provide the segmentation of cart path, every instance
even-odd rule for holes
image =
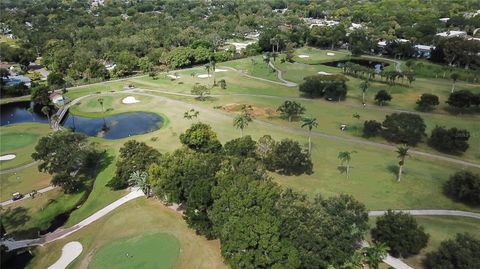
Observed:
[[[3,170],[0,170],[0,175],[8,174],[16,172],[32,166],[38,163],[37,161],[32,161],[34,162],[29,163],[19,166]]]
[[[5,206],[10,205],[14,203],[18,202],[31,198],[31,193],[27,193],[29,194],[25,194],[23,198],[14,201],[11,199],[0,203],[0,206]],[[42,194],[48,192],[58,187],[54,186],[50,186],[37,190],[37,195],[40,194]]]

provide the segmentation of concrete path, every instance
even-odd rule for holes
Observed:
[[[52,265],[47,269],[63,269],[67,268],[68,265],[80,255],[83,250],[82,244],[80,242],[74,241],[66,244],[62,249],[62,254],[60,258]]]
[[[298,84],[294,82],[289,81],[283,78],[283,74],[281,70],[275,67],[271,61],[269,62],[269,66],[275,70],[277,74],[277,78],[282,81],[285,85],[285,86],[290,87],[294,87],[298,86]]]
[[[37,161],[33,161],[33,162],[19,166],[13,168],[2,170],[0,170],[0,175],[8,174],[16,172],[32,166],[38,163]]]
[[[453,210],[392,210],[395,212],[402,212],[417,216],[449,216],[466,217],[470,218],[479,219],[480,221],[480,213],[463,211]],[[372,217],[376,216],[380,216],[384,215],[387,211],[369,211],[368,215]]]
[[[136,188],[126,195],[103,208],[95,213],[84,220],[73,226],[68,228],[60,228],[53,232],[36,239],[31,239],[16,241],[12,239],[8,239],[0,242],[0,243],[5,245],[9,251],[11,250],[38,245],[43,245],[66,237],[101,218],[120,206],[131,200],[135,199],[144,195],[143,190]]]
[[[10,200],[12,199],[0,203],[0,206],[5,206],[10,205],[14,203],[19,202],[24,200],[29,199],[31,198],[31,194],[29,193],[22,198],[18,200],[12,201],[14,200]],[[37,195],[40,194],[45,193],[52,190],[56,188],[56,186],[49,186],[42,189],[38,190],[37,191]]]

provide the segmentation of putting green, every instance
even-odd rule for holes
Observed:
[[[21,148],[34,143],[37,141],[39,136],[37,134],[25,133],[1,133],[0,136],[0,154],[7,153],[16,149]]]
[[[92,269],[98,268],[104,269],[113,268],[117,269],[126,268],[141,268],[146,269],[150,268],[155,269],[172,268],[175,266],[179,253],[180,246],[178,240],[173,235],[162,233],[144,235],[139,237],[129,238],[119,240],[106,244],[97,251],[88,267]]]

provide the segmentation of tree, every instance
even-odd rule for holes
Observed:
[[[438,150],[444,152],[452,154],[460,154],[466,151],[469,147],[468,141],[470,137],[470,133],[466,130],[454,128],[447,129],[443,127],[437,126],[432,130],[429,140],[428,138],[428,144]]]
[[[444,193],[456,200],[472,205],[480,205],[480,175],[472,173],[468,171],[460,171],[450,176],[450,178],[444,185]]]
[[[139,188],[147,195],[148,195],[148,187],[147,179],[148,175],[147,172],[143,171],[136,171],[131,174],[128,182],[130,186],[135,186]]]
[[[406,76],[410,86],[411,86],[412,82],[415,81],[415,73],[412,71],[408,71],[410,72],[405,73],[405,77]]]
[[[348,80],[344,75],[338,74],[333,74],[325,75],[317,74],[319,75],[308,76],[304,78],[304,82],[299,85],[299,91],[311,98],[319,97],[323,97],[326,99],[331,101],[336,100],[340,101],[345,99],[347,91],[346,83]]]
[[[209,63],[204,66],[206,71],[207,71],[207,78],[211,77],[210,76],[210,71],[212,67],[210,63]]]
[[[199,152],[217,152],[221,150],[222,146],[218,139],[216,134],[209,125],[202,123],[196,123],[191,125],[190,129],[187,129],[185,133],[180,134],[180,142],[185,145],[189,148]]]
[[[43,106],[41,110],[43,114],[47,117],[49,124],[50,122],[50,107],[46,106]]]
[[[400,182],[402,174],[403,167],[405,162],[405,158],[410,155],[409,154],[408,151],[409,151],[409,147],[405,145],[406,146],[399,146],[396,151],[398,155],[397,157],[401,160],[399,162],[399,167],[398,172],[397,181]]]
[[[368,80],[366,80],[360,83],[360,88],[362,91],[362,104],[365,105],[366,103],[366,93],[369,86],[369,84]]]
[[[225,80],[226,79],[221,79],[219,82],[221,89],[226,89],[227,88],[227,84]]]
[[[382,106],[386,104],[388,102],[392,100],[392,96],[385,90],[379,90],[375,96],[374,98],[379,105]]]
[[[41,161],[38,167],[39,171],[43,171],[55,176],[52,180],[52,184],[61,186],[65,192],[72,192],[77,190],[79,185],[80,179],[76,176],[79,171],[87,165],[89,160],[97,153],[93,145],[88,143],[87,137],[82,134],[63,131],[59,131],[51,134],[40,139],[35,147],[35,152],[31,155],[34,160]]]
[[[270,155],[275,147],[276,142],[275,141],[270,135],[264,135],[258,139],[256,146],[256,155],[262,160],[266,160]]]
[[[242,110],[241,114],[234,117],[233,124],[234,127],[241,130],[241,137],[243,137],[243,129],[247,127],[249,123],[253,121],[253,119],[249,111],[248,110],[247,106],[244,105],[242,109]]]
[[[206,96],[210,94],[210,90],[207,86],[196,83],[192,89],[190,94],[197,95],[196,99],[201,100],[199,101],[204,101],[206,100]]]
[[[295,44],[290,42],[289,42],[286,47],[286,60],[289,62],[293,62],[293,60],[295,49],[294,51]]]
[[[34,103],[43,106],[47,106],[51,105],[50,94],[49,90],[46,86],[40,85],[39,85],[32,88],[31,99]]]
[[[269,155],[264,159],[264,163],[268,170],[272,171],[277,172],[284,175],[299,175],[304,173],[309,174],[313,173],[313,165],[311,161],[310,157],[308,153],[303,151],[298,142],[289,139],[285,139],[280,142],[275,144]]]
[[[256,141],[252,140],[251,136],[246,136],[240,138],[234,139],[225,143],[224,148],[226,154],[232,156],[236,156],[245,158],[249,157],[251,158],[255,158],[256,156]]]
[[[115,175],[107,184],[107,186],[115,190],[122,189],[128,187],[130,178],[133,173],[138,171],[142,172],[146,172],[151,164],[158,162],[162,155],[155,149],[149,146],[143,142],[139,142],[134,140],[128,140],[123,146],[120,150],[120,154],[116,164],[116,168]]]
[[[457,234],[454,239],[449,239],[442,242],[441,243],[437,250],[427,253],[426,257],[423,263],[427,269],[449,269],[453,268],[464,269],[480,269],[480,256],[477,254],[480,253],[480,241],[470,234],[464,233],[466,234]]]
[[[338,160],[339,158],[343,167],[344,163],[346,168],[346,175],[348,180],[349,176],[350,168],[351,155],[354,153],[356,153],[356,151],[343,151],[338,153]]]
[[[197,118],[200,112],[192,108],[192,109],[189,110],[184,112],[184,116],[182,116],[186,119],[190,120],[194,118]]]
[[[283,118],[287,118],[290,123],[293,117],[294,118],[295,118],[305,113],[306,108],[299,103],[294,101],[286,100],[284,103],[277,108],[277,112],[281,112],[280,113]]]
[[[408,113],[394,113],[390,115],[387,115],[385,119],[382,124],[383,129],[382,134],[385,139],[392,142],[399,143],[407,144],[411,146],[414,146],[421,141],[425,133],[426,126],[423,120],[419,115]]]
[[[455,86],[456,82],[460,77],[461,76],[457,73],[452,73],[450,76],[450,77],[452,80],[453,81],[452,86],[451,93],[454,93],[455,89]]]
[[[381,123],[374,120],[368,120],[364,122],[363,135],[363,136],[368,138],[371,137],[377,136],[381,131],[382,129],[382,125]]]
[[[391,256],[406,258],[419,253],[421,249],[426,246],[429,238],[429,235],[424,232],[424,228],[418,225],[416,220],[410,214],[388,210],[383,216],[377,218],[376,225],[371,231],[372,238],[375,243],[384,243],[389,247]]]
[[[311,137],[312,129],[318,127],[318,123],[316,119],[317,118],[305,117],[307,118],[303,118],[302,121],[303,122],[301,126],[302,128],[307,127],[308,129],[308,154],[311,155]]]
[[[210,64],[213,74],[213,78],[214,82],[213,85],[216,86],[216,84],[217,86],[215,73],[216,69],[216,62],[214,58],[212,58],[210,62]]]
[[[448,99],[446,103],[453,107],[460,109],[465,109],[469,108],[472,104],[472,100],[473,100],[475,95],[471,92],[468,90],[459,90],[461,91],[457,91],[450,94]]]
[[[389,248],[385,243],[379,242],[381,243],[376,243],[369,247],[366,247],[365,250],[366,262],[370,268],[374,269],[378,269],[379,268],[379,264],[386,258],[388,254]]]
[[[417,105],[417,109],[421,111],[429,111],[433,110],[435,106],[439,105],[439,100],[438,96],[431,94],[425,93],[423,94],[422,94],[419,100],[418,99],[416,103]]]
[[[50,89],[52,90],[56,90],[61,88],[64,87],[65,83],[65,81],[62,74],[61,73],[53,72],[47,76],[47,83]]]

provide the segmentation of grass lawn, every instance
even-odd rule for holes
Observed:
[[[15,154],[17,158],[7,161],[0,161],[0,169],[6,169],[18,166],[32,162],[31,154],[34,152],[34,148],[41,137],[49,133],[51,130],[47,124],[31,123],[21,123],[19,124],[9,125],[0,127],[0,155],[11,154]]]
[[[260,77],[274,81],[279,81],[276,74],[273,69],[266,64],[263,60],[263,56],[261,55],[259,56],[254,56],[252,57],[239,59],[223,63],[220,64],[223,66],[227,66],[232,67],[238,70],[241,70],[247,74],[253,76]]]
[[[111,242],[103,246],[95,253],[91,262],[88,267],[94,269],[110,269],[133,268],[156,269],[167,269],[174,268],[176,262],[179,255],[179,251],[180,245],[176,238],[169,234],[161,233],[155,234],[145,234],[138,237],[121,239],[116,241]]]
[[[2,222],[5,226],[7,233],[18,232],[29,238],[33,236],[37,236],[37,231],[47,229],[56,216],[72,209],[76,205],[83,195],[84,192],[73,194],[64,194],[61,189],[56,189],[49,192],[39,194],[33,199],[27,199],[3,208],[2,217]]]
[[[442,241],[449,239],[453,239],[457,233],[469,233],[478,239],[480,239],[480,221],[475,219],[459,217],[439,216],[415,216],[415,218],[421,226],[425,227],[425,230],[430,236],[427,247],[423,249],[419,254],[402,260],[414,268],[423,268],[422,261],[425,257],[426,253],[436,250]],[[373,229],[375,225],[375,218],[370,218],[370,225]],[[369,233],[368,237],[370,242],[371,241]]]
[[[0,191],[1,201],[4,201],[10,199],[12,194],[16,192],[19,192],[23,194],[29,193],[33,190],[38,190],[48,186],[50,184],[51,176],[50,174],[39,172],[37,166],[36,165],[29,167],[13,173],[1,175],[0,178]]]
[[[215,240],[210,241],[198,235],[191,229],[187,225],[179,214],[162,206],[158,201],[152,199],[138,198],[118,208],[101,219],[65,238],[34,249],[34,258],[26,268],[46,268],[52,264],[60,257],[62,246],[71,241],[79,241],[83,246],[83,252],[73,263],[69,268],[86,268],[90,265],[95,267],[96,254],[102,250],[103,246],[107,246],[114,242],[123,242],[127,238],[140,238],[144,235],[166,234],[176,239],[177,244],[168,244],[174,248],[179,248],[178,258],[174,267],[181,269],[200,268],[211,269],[226,268],[221,257],[219,241]],[[169,256],[154,248],[157,257],[152,258],[152,263],[161,262],[162,257]],[[153,250],[145,249],[140,249],[148,254]],[[126,257],[125,252],[121,252],[121,258]],[[135,255],[132,259],[144,254]],[[139,268],[143,266],[133,267],[128,268]],[[172,255],[176,252],[169,251]]]

